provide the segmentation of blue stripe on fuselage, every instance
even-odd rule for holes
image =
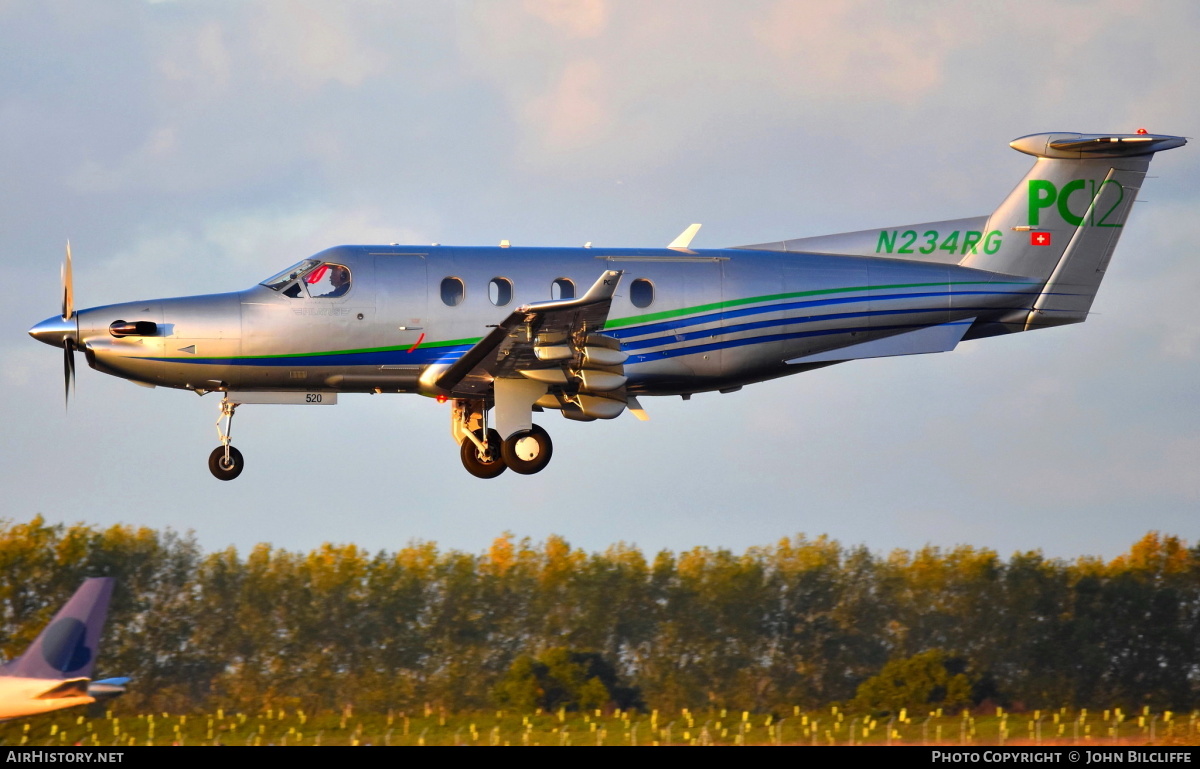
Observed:
[[[635,350],[777,326],[854,318],[929,312],[945,308],[906,308],[779,318],[682,333],[676,333],[681,329],[746,316],[822,306],[907,299],[965,296],[1038,296],[1039,292],[1009,291],[943,291],[863,295],[761,305],[694,316],[620,329],[606,330],[605,334],[623,340],[622,349]],[[424,365],[434,363],[450,363],[459,359],[472,345],[420,348],[411,352],[403,348],[357,352],[335,352],[279,357],[239,357],[217,358],[149,357],[144,360],[173,363],[233,366],[287,367],[314,366]],[[759,343],[856,331],[920,328],[924,325],[857,327],[761,336],[705,345],[683,347],[630,357],[630,363]],[[967,311],[986,311],[998,308],[963,308],[953,309]],[[651,334],[657,335],[651,338],[632,340]]]
[[[313,366],[402,365],[423,365],[433,363],[447,363],[455,361],[473,345],[459,345],[451,347],[438,347],[415,350],[411,353],[404,349],[335,353],[321,353],[283,357],[191,358],[144,358],[148,360],[173,363],[236,366],[288,367]]]
[[[766,328],[843,319],[936,312],[945,308],[923,308],[921,309],[903,309],[824,314],[811,316],[779,318],[662,336],[641,340],[622,342],[622,349],[626,351],[645,349],[675,342],[681,342]],[[990,307],[974,308],[956,307],[954,311],[973,312],[983,312],[995,309]]]
[[[694,316],[620,329],[605,330],[604,334],[620,339],[670,331],[695,325],[718,322],[722,320],[750,315],[841,304],[846,304],[897,299],[976,295],[1000,296],[1004,295],[1021,296],[1037,296],[1040,292],[1010,291],[941,291],[937,292],[916,292],[897,294],[867,294],[851,297],[841,297],[761,305]]]
[[[929,328],[931,324],[914,324],[908,325],[848,327],[793,333],[764,335],[686,347],[670,349],[630,356],[625,365],[686,355],[703,353],[737,347],[803,338],[843,334],[855,332],[865,332],[896,331],[903,332]],[[939,325],[969,325],[974,319],[969,319]]]

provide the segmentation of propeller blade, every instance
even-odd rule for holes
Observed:
[[[61,271],[61,275],[63,287],[62,312],[62,316],[64,320],[70,320],[73,316],[74,311],[73,306],[73,280],[71,254],[69,239],[66,246],[66,259]]]
[[[64,366],[65,406],[69,408],[69,402],[71,394],[74,389],[75,379],[75,365],[73,345],[69,339],[64,342]]]

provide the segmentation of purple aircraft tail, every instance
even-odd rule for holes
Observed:
[[[113,578],[91,578],[86,580],[23,654],[0,668],[0,675],[30,678],[62,679],[91,677],[114,583]]]

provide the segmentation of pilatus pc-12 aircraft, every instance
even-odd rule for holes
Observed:
[[[33,327],[32,337],[65,350],[65,387],[72,389],[75,350],[82,350],[90,367],[143,385],[222,393],[218,446],[208,460],[212,474],[227,481],[240,475],[244,460],[228,435],[239,404],[333,404],[341,393],[415,393],[451,402],[451,431],[466,470],[481,478],[542,471],[552,456],[552,439],[532,418],[535,412],[557,411],[568,420],[612,419],[627,410],[644,420],[642,397],[722,391],[854,359],[952,351],[958,342],[1084,321],[1155,152],[1185,145],[1185,138],[1139,132],[1130,135],[1053,133],[1024,136],[1010,146],[1037,159],[1029,173],[990,215],[711,250],[689,247],[699,225],[693,224],[666,248],[619,249],[419,246],[338,246],[318,253],[241,292],[74,309],[69,247],[63,277],[62,313]]]

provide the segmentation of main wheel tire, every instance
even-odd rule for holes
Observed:
[[[530,430],[516,432],[504,441],[502,449],[503,460],[514,472],[529,475],[539,472],[547,466],[553,454],[553,444],[547,432],[538,425],[533,425]]]
[[[225,447],[218,447],[210,454],[208,462],[210,472],[218,479],[224,481],[232,480],[238,477],[244,468],[244,460],[239,450],[234,447],[229,446],[229,460],[226,462]]]
[[[507,468],[501,452],[502,441],[497,430],[492,429],[488,430],[488,451],[486,455],[482,454],[470,438],[465,438],[460,445],[460,458],[465,469],[471,474],[479,478],[488,479],[496,477],[503,473]],[[481,438],[481,431],[476,430],[475,435]]]

